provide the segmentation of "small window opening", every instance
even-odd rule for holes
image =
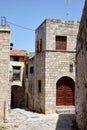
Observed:
[[[34,73],[34,67],[32,65],[30,68],[30,74]]]
[[[41,80],[38,80],[38,92],[41,92]]]
[[[14,56],[13,59],[13,61],[19,61],[19,57],[18,56]]]

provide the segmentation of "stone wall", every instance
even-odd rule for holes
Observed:
[[[39,53],[41,54],[37,54],[35,57],[35,68],[34,66],[35,70],[35,76],[34,74],[35,79],[34,77],[35,82],[34,95],[35,95],[34,100],[35,106],[34,104],[35,111],[40,112],[46,113],[45,112],[45,53]],[[38,89],[40,89],[39,86],[39,80],[41,80],[41,91]]]
[[[56,49],[55,38],[57,36],[67,36],[67,51],[75,51],[76,49],[76,37],[78,32],[79,22],[77,21],[66,21],[62,20],[50,19],[46,19],[36,30],[36,41],[41,38],[42,40],[42,51],[47,50],[54,50]]]
[[[34,112],[34,83],[35,85],[34,80],[34,75],[35,67],[32,72],[31,74],[30,71],[30,67],[34,67],[34,58],[32,58],[30,59],[25,61],[25,67],[27,63],[28,67],[28,76],[27,78],[25,73],[25,106],[25,107],[29,109],[29,110],[33,110]],[[25,68],[25,72],[26,72],[26,66]]]
[[[10,30],[9,26],[5,25],[0,25],[0,122],[5,121],[7,119],[8,107],[7,109],[8,105],[7,106],[8,102],[8,93],[10,89],[9,88],[9,60],[10,62],[9,58],[10,60],[9,53],[9,40]]]
[[[84,7],[82,16],[79,29],[77,40],[77,44],[76,48],[77,52],[76,57],[76,120],[78,124],[78,127],[82,130],[86,130],[87,128],[87,0],[85,1],[85,5]]]
[[[61,52],[51,51],[47,51],[45,55],[46,55],[45,60],[45,109],[46,113],[54,113],[56,109],[56,89],[57,81],[61,78],[65,76],[69,77],[73,79],[75,82],[75,65],[74,61],[75,57],[75,52]],[[72,59],[73,68],[73,72],[70,72],[70,68],[71,60]]]
[[[55,50],[56,46],[55,41],[55,37],[58,36],[67,36],[67,51],[75,51],[76,49],[76,38],[78,30],[79,24],[79,22],[75,21],[70,21],[56,20],[49,20],[49,19],[45,22],[47,23],[46,26],[47,26],[46,29],[47,27],[46,34],[46,50]]]

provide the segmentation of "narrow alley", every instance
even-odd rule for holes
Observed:
[[[50,114],[46,115],[32,112],[24,110],[25,109],[21,109],[15,108],[17,109],[12,109],[9,114],[10,115],[9,118],[8,124],[10,124],[6,127],[8,127],[8,130],[74,130],[76,129],[72,129],[72,122],[74,119],[74,114]]]

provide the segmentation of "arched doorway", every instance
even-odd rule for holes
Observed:
[[[56,105],[59,106],[68,106],[76,104],[75,103],[74,98],[74,94],[75,84],[73,79],[69,77],[65,76],[61,78],[57,81],[56,86]]]
[[[24,98],[25,92],[24,94],[25,90],[24,92],[24,87],[20,87],[20,86],[15,85],[11,87],[11,108],[23,108],[24,106]]]

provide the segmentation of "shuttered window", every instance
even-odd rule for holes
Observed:
[[[42,51],[42,39],[40,39],[36,41],[36,52],[39,53]]]
[[[59,50],[66,50],[67,44],[67,37],[65,36],[56,36],[56,49]]]

